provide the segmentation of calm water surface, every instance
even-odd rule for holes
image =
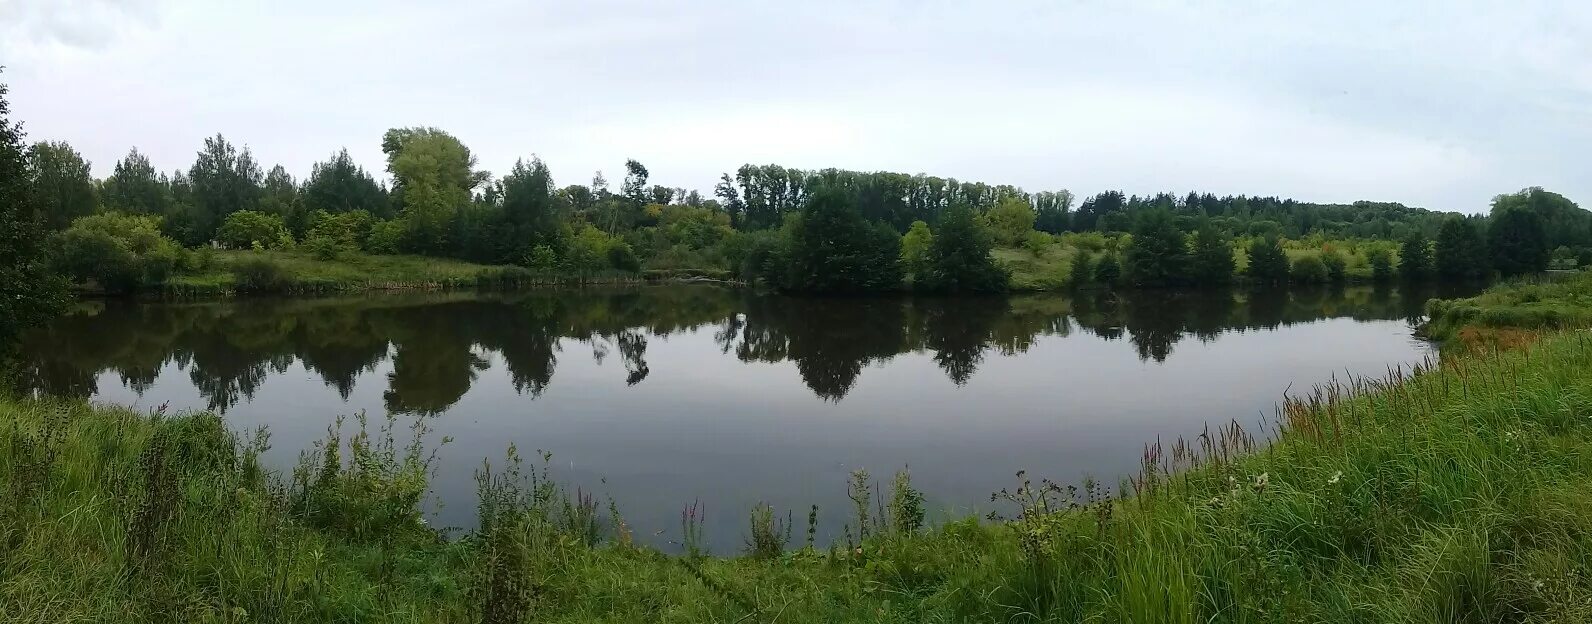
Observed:
[[[749,508],[761,500],[796,512],[799,534],[809,505],[820,505],[820,538],[837,535],[846,510],[845,485],[849,471],[865,467],[882,480],[906,465],[936,511],[959,514],[990,512],[989,493],[1012,484],[1015,470],[1072,482],[1090,473],[1111,483],[1135,468],[1144,442],[1198,434],[1203,426],[1237,420],[1254,431],[1286,392],[1347,374],[1375,374],[1428,357],[1432,347],[1411,337],[1410,323],[1428,296],[1464,294],[1371,289],[1212,293],[1163,292],[972,299],[796,299],[701,286],[661,286],[620,290],[553,290],[504,295],[465,293],[375,295],[343,298],[173,303],[91,302],[28,340],[36,387],[45,392],[155,408],[216,410],[241,429],[270,426],[273,464],[286,469],[339,413],[401,414],[400,422],[425,417],[436,434],[454,440],[439,452],[437,523],[467,527],[474,517],[474,470],[484,458],[501,458],[507,445],[550,451],[555,478],[614,498],[638,537],[662,546],[677,537],[681,506],[699,499],[707,506],[710,545],[721,554],[739,548]]]

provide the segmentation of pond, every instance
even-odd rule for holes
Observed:
[[[738,550],[750,508],[762,500],[795,514],[799,541],[810,505],[820,506],[820,542],[839,536],[848,507],[845,484],[851,471],[864,467],[883,483],[905,466],[938,517],[988,513],[991,492],[1013,485],[1016,470],[1073,483],[1090,474],[1110,484],[1136,469],[1144,443],[1188,437],[1235,420],[1251,431],[1261,431],[1286,393],[1347,375],[1380,375],[1431,356],[1433,347],[1411,336],[1411,323],[1428,297],[1469,294],[1370,288],[1212,292],[1163,291],[945,299],[923,298],[806,299],[757,294],[704,284],[614,289],[550,290],[505,294],[452,292],[171,303],[92,301],[26,340],[31,382],[38,391],[171,411],[214,409],[241,430],[269,426],[272,465],[286,471],[339,414],[399,415],[400,428],[418,417],[451,442],[440,449],[434,486],[435,522],[467,528],[474,520],[474,470],[515,443],[523,455],[545,449],[556,480],[614,501],[639,540],[666,547],[679,537],[680,509],[696,500],[706,508],[706,536],[714,553]]]

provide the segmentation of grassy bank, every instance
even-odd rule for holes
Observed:
[[[837,544],[806,544],[807,510],[748,510],[746,553],[667,555],[631,544],[621,510],[583,493],[562,491],[545,475],[546,458],[484,464],[478,530],[449,539],[425,523],[420,506],[434,449],[423,430],[389,437],[381,424],[337,427],[288,474],[270,475],[253,460],[266,437],[233,435],[216,416],[150,414],[75,403],[0,401],[0,610],[8,621],[730,622],[1315,621],[1325,622],[1586,621],[1592,616],[1592,341],[1583,331],[1538,335],[1521,349],[1452,355],[1440,366],[1383,380],[1347,379],[1288,401],[1276,419],[1277,442],[1259,449],[1252,433],[1225,426],[1195,440],[1147,447],[1143,472],[1127,482],[1073,488],[1025,480],[998,494],[1009,518],[921,527],[922,502],[905,476],[861,475],[849,487],[856,508],[817,510],[817,522],[844,524],[850,537]],[[675,541],[694,552],[700,516],[686,506]]]
[[[452,259],[407,255],[373,255],[347,252],[334,259],[320,259],[307,252],[273,251],[215,251],[202,268],[172,276],[158,291],[165,296],[222,296],[252,292],[304,294],[383,290],[424,290],[470,288],[490,288],[589,283],[639,283],[647,281],[700,278],[723,278],[722,272],[704,271],[651,271],[636,273],[608,270],[588,274],[536,271],[516,266],[481,265]]]
[[[1592,327],[1592,271],[1523,278],[1497,285],[1474,297],[1454,300],[1432,300],[1427,307],[1428,321],[1421,330],[1426,336],[1441,340],[1460,338],[1489,340],[1528,330]]]

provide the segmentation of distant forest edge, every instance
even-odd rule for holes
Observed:
[[[924,175],[747,165],[724,175],[710,193],[652,183],[646,166],[629,159],[616,191],[599,171],[588,184],[557,185],[543,160],[522,158],[498,178],[479,168],[475,155],[457,138],[435,127],[392,128],[381,139],[390,186],[354,162],[345,148],[314,164],[308,179],[296,180],[281,164],[264,171],[246,146],[241,149],[221,135],[206,139],[189,169],[161,173],[134,147],[106,179],[94,179],[89,163],[67,142],[37,142],[26,150],[27,191],[49,234],[46,246],[51,265],[77,283],[107,292],[155,291],[175,283],[216,283],[237,291],[283,289],[306,259],[330,263],[356,255],[413,255],[495,266],[500,281],[533,283],[554,274],[575,281],[645,271],[709,271],[792,292],[865,292],[910,289],[945,293],[1096,287],[1487,278],[1592,266],[1592,214],[1560,195],[1535,187],[1493,198],[1488,216],[1467,216],[1384,202],[1320,204],[1287,199],[1195,193],[1137,196],[1110,190],[1078,200],[1067,190],[1032,192],[1019,188]],[[217,255],[218,248],[263,253]]]

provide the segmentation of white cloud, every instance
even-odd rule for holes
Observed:
[[[0,49],[6,59],[23,60],[46,56],[53,52],[81,50],[94,51],[104,50],[112,46],[121,35],[148,26],[156,16],[154,0],[7,0],[0,4]]]
[[[594,169],[616,174],[627,157],[642,159],[658,183],[708,189],[719,174],[744,162],[916,172],[1044,189],[1260,193],[1323,201],[1391,200],[1443,209],[1479,211],[1493,194],[1539,183],[1592,203],[1592,184],[1579,169],[1592,126],[1592,4],[1528,3],[1505,6],[1431,1],[1267,4],[990,2],[976,4],[602,1],[585,3],[281,2],[266,4],[12,0],[0,5],[0,49],[15,108],[35,138],[69,139],[104,172],[135,143],[165,169],[187,166],[202,137],[220,131],[299,174],[342,145],[373,170],[380,170],[379,136],[388,126],[426,124],[454,131],[482,156],[482,166],[501,173],[518,157],[540,154],[562,182],[584,181]]]

